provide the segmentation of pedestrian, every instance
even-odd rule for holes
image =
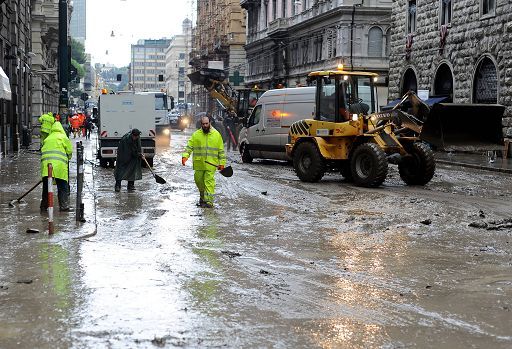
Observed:
[[[48,205],[48,164],[51,163],[53,168],[52,175],[57,185],[58,193],[59,211],[70,211],[69,203],[68,180],[69,170],[68,163],[72,156],[72,145],[63,128],[61,122],[55,122],[52,126],[50,133],[46,139],[41,150],[42,154],[41,159],[41,174],[43,181],[43,186],[42,199],[40,205],[41,212],[47,211]]]
[[[237,144],[235,137],[235,121],[236,113],[232,112],[231,112],[225,117],[224,121],[224,125],[226,130],[226,147],[229,152],[230,147],[234,151],[236,150]]]
[[[91,117],[89,116],[87,116],[84,123],[85,125],[86,134],[85,135],[86,139],[90,139],[90,137],[92,129],[93,126]]]
[[[47,138],[51,131],[52,125],[54,124],[55,120],[52,113],[50,111],[49,113],[43,114],[38,119],[41,124],[40,135],[40,147],[42,147],[45,140]]]
[[[76,138],[77,135],[80,136],[80,129],[81,123],[80,119],[78,115],[73,115],[70,122],[73,134],[73,138]]]
[[[143,158],[140,137],[141,132],[135,128],[123,136],[119,143],[117,150],[117,154],[116,165],[114,173],[115,179],[115,191],[119,192],[121,188],[121,180],[128,180],[127,190],[131,192],[135,190],[134,183],[135,180],[140,180],[142,177],[141,158]]]
[[[188,141],[186,148],[182,155],[182,165],[184,166],[189,157],[193,154],[193,159],[194,179],[199,192],[200,199],[197,205],[201,207],[212,208],[214,199],[215,187],[215,180],[214,175],[216,169],[223,170],[226,162],[224,150],[223,140],[220,133],[216,129],[211,126],[209,117],[205,116],[201,118],[201,129],[194,132]]]

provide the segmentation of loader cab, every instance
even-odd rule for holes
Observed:
[[[330,122],[343,122],[351,120],[354,114],[361,115],[368,115],[377,112],[376,89],[373,81],[378,74],[358,72],[331,71],[325,72],[312,72],[309,77],[315,77],[316,87],[316,101],[315,120]]]

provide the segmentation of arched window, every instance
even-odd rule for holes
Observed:
[[[473,101],[476,103],[493,104],[497,103],[498,95],[498,80],[496,67],[493,61],[488,57],[484,57],[479,63],[476,70],[474,79],[473,90]]]
[[[409,68],[410,69],[407,69],[403,77],[402,94],[403,95],[405,95],[408,91],[412,90],[413,92],[417,93],[417,80],[416,75],[413,69]]]
[[[382,55],[383,32],[382,31],[379,27],[373,27],[369,30],[368,37],[368,56],[371,57],[381,57]]]
[[[451,103],[453,100],[453,76],[452,72],[450,68],[447,64],[442,64],[438,69],[435,76],[434,85],[434,95],[439,96],[449,96]]]

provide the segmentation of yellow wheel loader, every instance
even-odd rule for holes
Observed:
[[[434,175],[435,165],[433,151],[425,144],[411,131],[399,137],[395,132],[398,126],[393,122],[396,116],[391,113],[377,113],[376,92],[374,84],[377,74],[365,72],[335,70],[313,72],[308,75],[317,86],[315,118],[311,120],[303,120],[292,124],[289,134],[289,143],[286,147],[288,155],[292,158],[295,172],[302,181],[311,182],[319,181],[328,169],[339,170],[345,178],[360,186],[377,187],[383,183],[388,173],[388,161],[398,163],[400,175],[406,183],[421,185],[428,183]],[[410,127],[415,128],[415,120],[411,119]]]
[[[504,107],[497,105],[466,105],[447,103],[439,103],[430,108],[413,93],[407,93],[393,109],[377,113],[376,90],[374,83],[377,77],[375,73],[339,70],[313,72],[308,75],[316,88],[315,119],[300,120],[291,125],[289,133],[289,141],[286,147],[287,154],[292,158],[295,171],[300,180],[307,182],[317,182],[330,170],[340,171],[345,178],[359,186],[370,187],[380,186],[386,178],[388,171],[388,163],[397,164],[401,178],[407,185],[425,185],[433,178],[435,171],[434,154],[430,145],[447,150],[466,149],[498,149],[502,141],[500,125]]]

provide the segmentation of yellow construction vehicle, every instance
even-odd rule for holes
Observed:
[[[303,182],[318,182],[328,170],[338,170],[347,179],[359,186],[376,187],[383,183],[388,173],[388,162],[398,165],[400,177],[409,185],[425,185],[431,180],[435,172],[434,154],[429,145],[422,140],[427,138],[430,143],[444,146],[446,139],[460,140],[458,131],[453,128],[454,120],[461,120],[461,116],[450,118],[446,111],[454,111],[461,110],[461,105],[442,104],[434,106],[438,112],[432,114],[430,108],[412,93],[407,94],[393,109],[383,112],[377,112],[376,89],[374,84],[377,77],[375,73],[339,70],[313,72],[309,74],[312,83],[316,85],[316,106],[314,119],[301,120],[292,124],[289,133],[289,141],[286,147],[287,154],[292,158],[295,172]],[[485,106],[486,110],[492,109],[492,116],[487,129],[495,131],[503,113],[499,106]],[[489,131],[484,134],[493,140],[489,142],[494,146],[500,143],[499,135]],[[472,133],[473,140],[479,137]],[[443,127],[449,134],[443,133]]]

